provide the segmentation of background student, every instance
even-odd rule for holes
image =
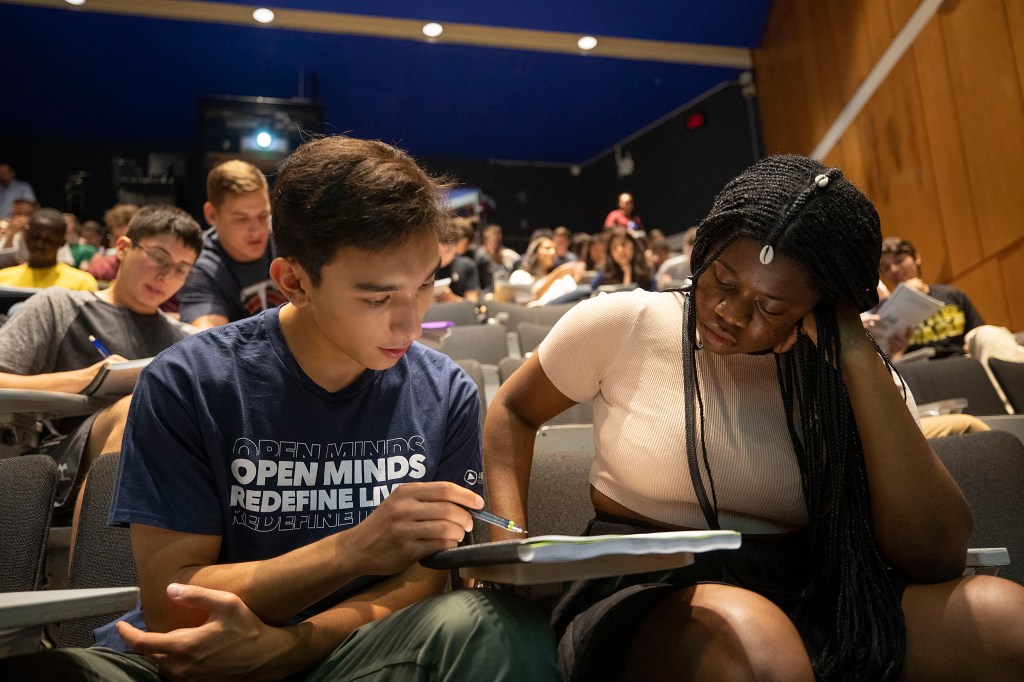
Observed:
[[[239,160],[224,162],[211,170],[207,178],[207,199],[203,208],[205,220],[212,227],[204,236],[204,250],[179,295],[181,319],[200,329],[206,329],[242,319],[285,302],[269,274],[270,263],[275,256],[274,246],[270,239],[270,202],[266,177],[252,164]]]
[[[121,266],[121,275],[110,287],[98,292],[49,288],[29,298],[12,318],[0,328],[0,387],[78,393],[87,387],[106,363],[151,357],[196,331],[158,311],[159,306],[180,288],[202,245],[199,225],[185,212],[172,206],[146,206],[134,216],[126,235],[119,237],[114,247]],[[68,510],[74,499],[73,490],[97,455],[119,449],[130,396],[86,418],[58,422],[60,436],[45,440],[41,450],[58,460],[60,479],[56,503],[59,509]],[[88,337],[94,336],[112,356],[105,359]]]
[[[27,262],[0,270],[0,286],[31,288],[61,287],[69,289],[95,291],[98,287],[97,282],[91,275],[57,260],[57,253],[65,242],[66,225],[60,212],[50,207],[33,211],[22,234],[27,254]]]

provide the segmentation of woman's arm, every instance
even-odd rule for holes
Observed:
[[[533,292],[535,299],[540,299],[556,281],[567,274],[572,275],[577,282],[585,271],[585,265],[578,261],[571,261],[562,264],[555,268],[548,274],[537,279],[533,286]]]
[[[842,349],[842,370],[862,443],[871,502],[872,525],[880,551],[887,561],[917,581],[936,582],[951,579],[961,574],[965,564],[967,544],[972,531],[972,519],[970,509],[957,485],[933,451],[907,407],[900,390],[865,333],[859,315],[851,308],[839,312]]]
[[[522,522],[529,528],[526,516],[528,497],[527,493],[537,429],[545,422],[576,403],[560,392],[545,374],[540,362],[538,353],[534,353],[499,389],[488,409],[483,435],[484,466],[489,508],[500,516]],[[505,532],[493,528],[492,533],[500,534]],[[506,536],[495,535],[496,540]],[[514,537],[509,533],[506,538]]]

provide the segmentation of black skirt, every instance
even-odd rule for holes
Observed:
[[[571,584],[553,610],[552,623],[559,638],[559,658],[564,678],[570,682],[619,680],[634,634],[654,607],[673,592],[698,584],[725,584],[750,590],[772,601],[793,621],[812,659],[823,647],[830,628],[834,626],[835,602],[830,598],[817,598],[813,590],[814,567],[810,554],[809,532],[805,530],[784,536],[744,536],[740,549],[695,553],[693,564],[668,571],[578,581]],[[588,525],[584,535],[625,534],[662,531],[666,529],[641,524],[633,520],[599,513]],[[908,582],[890,570],[889,577],[901,596]]]

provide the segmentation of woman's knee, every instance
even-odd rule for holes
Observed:
[[[786,615],[770,601],[750,591],[724,585],[700,585],[673,594],[656,606],[635,635],[627,661],[626,679],[773,679],[788,680],[813,679],[811,664],[799,633]]]
[[[908,588],[904,596],[903,605],[907,628],[907,652],[904,673],[904,679],[933,679],[941,672],[959,677],[970,677],[992,679],[1018,679],[1024,667],[1024,587],[1004,579],[988,576],[972,576],[937,585],[915,585]]]

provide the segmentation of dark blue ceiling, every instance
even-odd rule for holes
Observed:
[[[0,136],[188,144],[196,138],[197,99],[204,95],[291,97],[310,94],[310,75],[315,72],[329,130],[386,140],[421,156],[581,163],[723,81],[737,77],[732,69],[375,38],[132,17],[0,4],[0,50],[8,54],[1,85],[5,102],[0,108]],[[370,1],[278,0],[270,6],[754,48],[759,44],[771,0],[661,0],[641,3],[532,0],[499,3],[462,0],[392,3]]]

